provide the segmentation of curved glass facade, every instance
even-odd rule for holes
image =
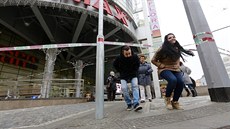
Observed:
[[[14,47],[23,46],[42,45],[49,44],[92,43],[96,42],[98,23],[98,13],[97,0],[35,0],[25,0],[28,2],[22,2],[17,3],[16,0],[5,0],[0,2],[0,47]],[[25,51],[16,51],[0,52],[0,97],[5,97],[8,92],[12,93],[10,90],[14,86],[19,86],[18,81],[24,79],[30,83],[22,83],[29,92],[33,86],[41,86],[34,80],[38,79],[42,80],[46,59],[46,53],[40,50],[27,50]],[[120,1],[118,0],[111,4],[111,1],[106,0],[106,8],[104,8],[105,15],[104,20],[104,31],[105,41],[115,42],[113,41],[137,43],[137,39],[134,32],[132,8],[132,0],[124,0]],[[92,74],[92,71],[95,71],[95,60],[96,47],[92,46],[85,46],[83,47],[77,47],[67,48],[59,53],[55,62],[54,74],[53,78],[69,79],[74,78],[74,67],[68,62],[73,62],[77,60],[82,60],[86,64],[91,64],[84,68],[82,75],[86,85],[95,85],[95,74]],[[120,52],[120,47],[109,45],[105,45],[105,77],[107,76],[112,67],[111,63],[115,56],[117,56]],[[139,49],[135,47],[133,49],[135,53],[139,53]],[[18,93],[14,93],[19,95],[20,91],[13,90]],[[15,81],[17,84],[10,83]],[[7,83],[12,87],[8,87]]]
[[[133,15],[133,11],[132,0],[111,0],[116,3],[123,9],[131,16]]]

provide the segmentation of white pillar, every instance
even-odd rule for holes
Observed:
[[[51,81],[53,77],[53,71],[56,59],[57,54],[58,56],[59,50],[57,48],[53,48],[51,49],[47,49],[43,51],[46,53],[46,59],[45,57],[46,61],[44,70],[43,79],[43,80],[41,88],[41,98],[49,98],[50,88],[51,90],[51,85],[52,81]]]
[[[147,38],[147,40],[148,44],[153,45],[153,39],[151,35],[151,33],[149,21],[148,12],[147,10],[148,8],[146,0],[142,0],[143,10],[144,17],[145,21],[145,26],[146,30],[145,28],[146,31],[145,31]],[[155,94],[156,99],[157,98],[161,98],[161,94],[160,89],[159,80],[157,71],[157,67],[151,63],[152,68],[153,70],[152,74],[153,78],[153,82]],[[150,61],[153,56],[155,54],[152,52],[155,50],[151,47],[149,47],[149,53]]]
[[[80,94],[80,90],[82,85],[81,82],[82,77],[83,65],[83,61],[81,60],[77,60],[75,64],[74,63],[75,71],[75,79],[77,79],[76,83],[75,81],[76,93],[76,97],[79,97],[77,98],[81,97]]]

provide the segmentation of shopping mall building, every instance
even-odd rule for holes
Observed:
[[[10,47],[55,44],[65,44],[78,43],[83,45],[80,47],[76,47],[60,48],[55,52],[56,56],[54,61],[53,78],[64,79],[74,79],[75,77],[74,63],[77,61],[83,61],[83,67],[82,78],[84,81],[85,85],[95,85],[95,74],[96,68],[95,64],[96,60],[96,49],[95,45],[97,37],[98,21],[98,12],[99,0],[0,0],[0,43],[1,47]],[[0,87],[2,90],[0,94],[4,95],[16,86],[19,86],[18,81],[26,80],[26,82],[19,82],[28,84],[28,79],[30,83],[28,86],[34,87],[37,83],[41,84],[44,77],[44,71],[47,59],[47,49],[35,49],[31,50],[14,50],[0,51]],[[104,27],[103,32],[105,41],[130,43],[131,44],[137,44],[145,38],[141,38],[137,23],[134,19],[134,16],[132,6],[132,0],[104,0]],[[114,69],[111,64],[113,60],[120,52],[120,45],[105,45],[105,77],[108,75],[109,71]],[[141,53],[141,48],[137,47],[133,47],[134,53]],[[92,43],[92,45],[84,46],[84,43]],[[6,86],[10,87],[6,91]]]

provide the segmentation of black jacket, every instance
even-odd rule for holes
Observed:
[[[120,79],[123,79],[127,81],[133,79],[131,78],[137,77],[138,73],[139,65],[140,67],[140,62],[138,56],[132,52],[132,56],[127,58],[122,55],[124,54],[120,54],[120,55],[116,57],[115,61],[113,63],[114,68],[120,73]]]

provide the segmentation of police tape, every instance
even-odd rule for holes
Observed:
[[[218,49],[219,49],[226,52],[230,53],[230,51],[229,50],[218,47]]]
[[[16,50],[14,51],[19,50],[28,50],[43,49],[60,48],[76,47],[91,46],[97,46],[97,43],[63,43],[61,44],[53,44],[39,45],[25,46],[9,47],[4,47],[0,48],[0,51],[11,51]],[[122,46],[126,45],[134,47],[138,47],[145,48],[153,47],[153,45],[145,44],[136,44],[132,43],[118,42],[112,42],[104,41],[103,43],[106,45],[118,45]],[[230,53],[230,51],[222,48],[217,47],[219,48],[217,49],[220,49],[225,52]],[[183,45],[185,46],[196,45],[194,44],[189,44],[187,45]],[[193,50],[194,51],[193,49],[189,49],[189,50]],[[228,53],[227,55],[229,55]]]
[[[96,44],[94,43],[66,43],[64,44],[55,44],[39,45],[25,46],[9,47],[4,47],[0,48],[0,51],[5,51],[20,50],[28,50],[43,49],[58,48],[63,48],[74,47],[89,46],[96,46]]]
[[[98,44],[96,43],[65,43],[61,44],[54,44],[40,45],[24,46],[8,47],[4,47],[0,48],[0,51],[4,51],[21,50],[28,50],[43,49],[60,48],[76,47],[91,46],[95,46]],[[132,43],[116,42],[110,42],[104,41],[106,42],[102,42],[106,45],[122,45],[120,46],[126,45],[134,47],[140,47],[144,48],[149,47],[153,47],[152,45],[144,44],[136,44]]]
[[[212,32],[200,32],[193,35],[194,40],[197,36],[198,36],[202,35],[207,34],[212,36]]]

